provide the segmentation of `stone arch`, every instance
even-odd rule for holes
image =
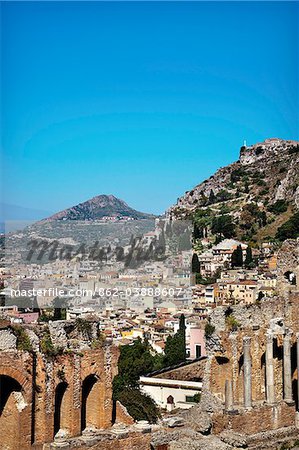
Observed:
[[[90,374],[83,380],[82,385],[81,410],[81,433],[87,427],[99,427],[99,421],[100,399],[100,386],[99,377],[94,374]]]
[[[62,381],[56,386],[54,400],[54,437],[60,429],[68,430],[69,426],[70,415],[68,409],[67,395],[68,391],[68,382]]]
[[[94,374],[90,374],[83,380],[82,387],[81,413],[81,431],[85,430],[86,427],[97,427],[98,423],[98,414],[97,414],[99,406],[99,387],[98,376]]]
[[[22,392],[22,389],[23,390],[21,385],[16,379],[11,377],[7,375],[0,375],[0,417],[10,396],[13,392]]]
[[[0,377],[5,376],[10,378],[14,380],[21,386],[22,390],[22,392],[27,401],[29,401],[30,400],[29,393],[31,386],[30,382],[26,375],[21,372],[18,370],[10,366],[1,366],[0,369]]]
[[[28,397],[24,388],[26,384],[20,375],[15,378],[11,376],[14,369],[7,369],[0,372],[0,427],[1,443],[4,448],[12,448],[16,450],[27,449],[31,448],[32,431],[31,426],[31,410],[30,405],[26,399],[25,395]]]

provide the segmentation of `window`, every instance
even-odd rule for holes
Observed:
[[[194,403],[194,396],[185,396],[185,402],[190,403]]]
[[[196,358],[200,358],[201,356],[201,352],[202,354],[201,349],[201,345],[196,345]]]

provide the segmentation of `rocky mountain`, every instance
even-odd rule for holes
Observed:
[[[154,218],[154,215],[140,212],[135,210],[127,205],[124,201],[119,199],[112,195],[100,195],[94,197],[91,199],[79,204],[59,212],[44,220],[46,221],[69,220],[93,220],[100,219],[104,217],[112,217],[140,219],[145,219]]]
[[[272,138],[251,146],[241,146],[239,160],[225,167],[221,168],[212,176],[198,185],[178,199],[177,204],[169,209],[168,214],[173,217],[186,218],[197,217],[198,223],[203,223],[207,233],[213,231],[213,224],[217,217],[230,216],[234,232],[227,233],[246,240],[260,240],[269,236],[274,237],[281,226],[293,217],[299,208],[299,142]],[[229,220],[225,221],[229,224]]]

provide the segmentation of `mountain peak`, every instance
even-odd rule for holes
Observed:
[[[153,215],[137,211],[127,205],[127,203],[111,194],[101,194],[79,204],[66,209],[55,214],[46,219],[46,221],[63,220],[96,220],[105,217],[115,217],[123,218],[144,219],[152,218],[156,217]]]
[[[271,157],[271,158],[284,157],[294,148],[298,147],[298,141],[279,139],[281,138],[269,138],[264,141],[250,146],[245,146],[241,147],[239,160],[241,164],[245,165],[254,163],[256,161],[264,159]]]

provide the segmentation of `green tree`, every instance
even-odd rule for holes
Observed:
[[[244,263],[246,268],[248,268],[252,267],[253,261],[252,252],[252,250],[249,244],[246,250],[246,254],[245,261]]]
[[[221,202],[226,201],[232,198],[232,194],[229,192],[223,189],[224,190],[219,191],[217,194],[216,198],[217,202]]]
[[[215,203],[216,199],[216,197],[213,190],[211,188],[209,196],[209,201],[208,199],[209,204],[211,204]]]
[[[235,236],[235,227],[232,221],[232,220],[231,216],[227,215],[223,215],[215,217],[212,220],[211,230],[213,234],[218,234],[223,237],[226,238],[230,238],[234,236]]]
[[[165,357],[164,361],[166,366],[170,366],[178,364],[186,360],[186,333],[185,318],[183,314],[180,317],[180,322],[179,329],[176,334],[172,336],[168,336],[165,346]]]
[[[125,345],[120,348],[120,354],[118,362],[118,375],[115,376],[113,382],[113,399],[118,400],[124,405],[135,420],[147,420],[152,423],[156,422],[159,416],[159,412],[157,407],[152,399],[141,392],[138,385],[139,377],[162,367],[162,358],[158,355],[154,355],[150,346],[147,340],[142,341],[139,337],[132,345]]]
[[[284,200],[280,199],[281,200],[277,200],[274,204],[268,206],[268,210],[273,213],[277,215],[287,211],[288,207],[288,203]]]
[[[297,212],[287,221],[280,227],[278,229],[276,235],[276,239],[283,241],[287,239],[294,239],[298,237],[299,237],[299,212]]]
[[[260,227],[264,227],[267,223],[267,216],[265,211],[261,211],[259,214],[259,225]]]
[[[211,224],[211,211],[208,207],[207,209],[199,209],[195,212],[193,216],[194,230],[194,238],[196,239],[206,237],[208,228]]]
[[[160,413],[158,408],[153,399],[147,395],[143,393],[137,388],[128,388],[120,391],[116,397],[114,395],[114,400],[119,400],[127,409],[129,414],[136,420],[146,420],[152,423],[156,423],[158,418],[160,417]]]
[[[213,325],[209,322],[207,322],[205,326],[205,337],[208,338],[212,336],[215,330],[215,326]]]
[[[241,245],[238,245],[236,249],[233,251],[231,259],[231,264],[232,268],[237,267],[242,267],[243,265],[243,253]]]
[[[182,349],[181,349],[184,360],[186,360],[186,327],[185,318],[184,314],[181,314],[179,322],[179,331],[178,331],[181,337],[182,343]]]
[[[125,345],[120,348],[120,356],[118,362],[118,376],[123,380],[123,384],[128,387],[137,387],[138,383],[139,377],[154,370],[154,364],[155,360],[151,352],[151,348],[147,340],[142,341],[139,337],[132,345]]]
[[[200,263],[199,261],[198,256],[195,252],[192,257],[192,262],[191,267],[192,273],[200,273]]]

